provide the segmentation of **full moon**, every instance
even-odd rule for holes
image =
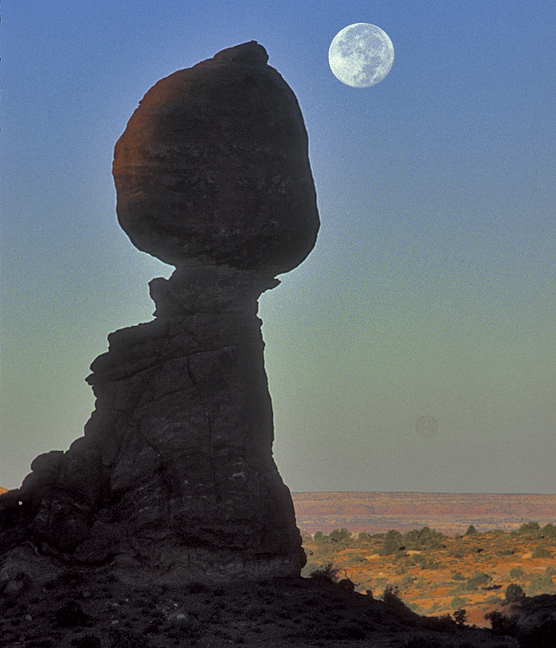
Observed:
[[[374,25],[366,23],[356,23],[342,29],[334,38],[329,49],[329,64],[334,75],[343,83],[352,87],[360,88],[372,86],[383,80],[391,70],[394,59],[394,47],[388,35],[380,28]]]

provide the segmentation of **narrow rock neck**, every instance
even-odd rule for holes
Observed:
[[[172,320],[183,318],[186,314],[214,312],[241,312],[256,315],[258,308],[257,301],[262,293],[277,286],[280,282],[275,278],[262,275],[255,271],[241,270],[225,265],[209,265],[205,266],[178,267],[169,279],[159,278],[153,279],[149,284],[150,294],[157,307],[155,313],[156,318]]]

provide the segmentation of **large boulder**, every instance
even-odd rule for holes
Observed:
[[[116,145],[113,171],[118,194],[117,211],[120,224],[137,247],[172,265],[224,263],[241,269],[256,269],[272,275],[290,270],[303,261],[315,244],[319,223],[314,186],[308,158],[308,139],[296,96],[276,70],[267,65],[268,56],[264,48],[255,41],[222,51],[213,58],[162,79],[147,92]]]

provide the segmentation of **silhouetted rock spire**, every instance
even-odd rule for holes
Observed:
[[[280,477],[272,457],[273,427],[271,401],[268,391],[257,301],[262,292],[277,285],[276,275],[301,264],[315,244],[319,224],[315,192],[308,159],[307,136],[296,97],[278,73],[266,64],[269,55],[254,41],[224,50],[213,58],[161,80],[147,92],[116,145],[114,165],[118,220],[134,245],[177,267],[170,280],[154,279],[149,286],[156,305],[155,320],[111,333],[108,351],[93,362],[88,380],[98,400],[84,435],[67,450],[38,456],[20,490],[11,491],[0,498],[0,548],[4,553],[30,540],[39,553],[82,565],[110,565],[116,573],[167,582],[186,579],[225,580],[239,575],[256,578],[298,574],[305,561],[290,494]]]

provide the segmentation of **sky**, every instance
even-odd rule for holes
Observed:
[[[156,276],[170,276],[172,268],[135,249],[117,224],[111,167],[113,148],[142,96],[159,79],[210,57],[227,47],[255,39],[268,50],[270,61],[295,91],[305,119],[322,226],[316,247],[306,261],[260,298],[266,365],[275,418],[274,456],[282,477],[292,491],[350,491],[555,494],[556,422],[556,9],[553,1],[332,0],[145,1],[4,0],[1,5],[0,46],[0,487],[18,488],[37,454],[67,447],[81,435],[95,403],[86,379],[92,360],[106,351],[109,332],[153,318],[147,283]],[[359,21],[377,25],[389,35],[396,51],[392,70],[382,82],[369,88],[352,88],[335,79],[328,65],[328,45],[341,29]],[[417,421],[435,421],[436,432],[426,437]]]

